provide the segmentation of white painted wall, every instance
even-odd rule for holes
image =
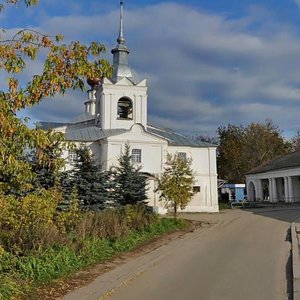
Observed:
[[[216,148],[182,147],[168,146],[167,141],[152,135],[144,131],[142,126],[135,124],[130,132],[123,133],[119,135],[109,137],[107,140],[106,159],[107,163],[106,168],[118,164],[118,158],[126,143],[129,143],[131,149],[137,148],[142,150],[142,171],[158,176],[162,174],[165,166],[167,152],[174,155],[177,152],[186,152],[188,157],[192,157],[192,167],[195,173],[195,185],[200,187],[200,192],[195,194],[185,211],[196,212],[201,211],[214,212],[218,211],[217,177],[216,168]],[[162,211],[163,206],[162,202],[158,202],[159,195],[154,193],[149,187],[149,204],[156,202],[156,206]]]
[[[168,142],[164,139],[156,136],[144,131],[143,125],[135,124],[130,131],[101,140],[83,144],[91,150],[94,159],[100,163],[104,169],[108,169],[112,166],[117,165],[119,156],[127,143],[130,145],[131,149],[142,149],[142,171],[152,174],[154,176],[160,176],[164,170],[167,153],[174,155],[177,152],[186,152],[188,158],[192,158],[192,166],[195,176],[195,186],[200,186],[200,192],[196,193],[184,211],[189,212],[218,212],[218,206],[217,184],[216,161],[216,152],[215,148],[211,148],[168,146]],[[163,203],[159,199],[159,193],[155,193],[155,180],[152,178],[148,180],[148,197],[149,205],[153,206],[155,211],[162,213],[167,213]],[[73,166],[67,162],[68,151],[64,151],[62,157],[66,159],[66,163],[65,170],[70,170]],[[79,148],[83,143],[73,143]]]
[[[146,80],[143,81],[136,85],[135,85],[126,78],[124,78],[115,84],[114,84],[107,79],[105,80],[96,93],[97,102],[96,107],[96,115],[99,115],[100,124],[102,129],[111,129],[122,128],[129,129],[133,125],[137,123],[142,124],[146,129],[147,123],[147,91]],[[122,120],[118,119],[118,100],[123,97],[126,97],[132,100],[133,106],[133,120]]]
[[[195,194],[190,202],[186,208],[185,211],[195,212],[200,211],[215,212],[219,211],[218,206],[217,179],[216,152],[216,148],[211,147],[211,148],[190,147],[168,146],[168,152],[173,155],[177,152],[183,152],[187,153],[187,158],[192,158],[192,168],[194,172],[195,176],[195,186],[200,186],[200,192]]]
[[[142,163],[140,164],[143,172],[147,172],[153,174],[160,174],[162,169],[162,155],[167,145],[165,141],[160,141],[160,144],[157,140],[153,143],[149,143],[149,141],[142,143],[135,140],[130,139],[128,135],[127,135],[126,139],[122,140],[117,137],[113,137],[108,139],[108,155],[107,159],[108,163],[108,167],[113,165],[117,165],[120,154],[126,143],[129,143],[131,149],[142,149]]]

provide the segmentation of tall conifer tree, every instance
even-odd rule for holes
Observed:
[[[129,205],[145,204],[148,202],[144,201],[147,199],[146,193],[147,189],[146,187],[147,183],[146,182],[147,178],[145,174],[141,173],[141,166],[136,166],[134,162],[132,161],[130,151],[130,146],[126,143],[124,151],[120,156],[118,160],[119,164],[114,170],[115,172],[115,183],[116,199],[116,203],[122,205]]]
[[[112,202],[111,183],[109,172],[104,171],[100,165],[95,164],[87,148],[81,148],[76,150],[77,158],[73,169],[70,173],[68,178],[65,175],[64,182],[66,183],[64,189],[68,191],[68,193],[75,188],[78,196],[79,203],[83,209],[92,210],[99,210],[104,208]]]

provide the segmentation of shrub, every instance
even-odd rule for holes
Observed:
[[[117,239],[131,231],[140,230],[144,228],[150,224],[154,223],[158,221],[158,216],[151,211],[144,205],[129,205],[118,209],[112,208],[104,210],[100,212],[90,212],[84,213],[76,231],[77,231],[77,237],[81,240],[86,238],[95,236],[99,238],[104,238]]]
[[[83,267],[99,262],[104,261],[123,251],[129,250],[152,238],[157,236],[162,233],[172,231],[182,227],[186,224],[185,221],[169,219],[159,219],[158,216],[149,211],[145,206],[128,206],[121,209],[109,209],[99,212],[86,212],[78,214],[78,221],[71,231],[64,230],[60,237],[64,239],[57,243],[51,243],[46,247],[44,243],[41,248],[32,247],[31,251],[27,248],[28,244],[22,245],[24,252],[8,252],[0,243],[0,299],[15,299],[16,296],[21,296],[25,293],[32,296],[34,287],[38,286],[40,283],[71,274]],[[59,217],[53,213],[53,219],[49,218],[52,214],[47,213],[42,209],[42,215],[37,215],[37,219],[35,224],[42,227],[46,224],[51,224],[50,228],[56,228],[55,220]],[[40,202],[34,208],[28,209],[26,216],[23,221],[26,226],[26,220],[34,221],[27,216],[31,210],[35,213],[37,207],[43,208]],[[35,241],[35,245],[42,245],[42,238],[39,234],[35,235],[30,232],[31,236]],[[11,210],[18,213],[26,206],[19,204],[17,210]],[[58,214],[70,213],[69,218],[73,212],[71,212],[59,212]],[[16,221],[16,216],[10,215],[12,220]],[[69,221],[65,218],[63,218],[67,226]],[[5,208],[11,208],[7,204]],[[11,241],[18,241],[12,238]],[[23,237],[27,237],[26,233]]]
[[[75,188],[72,193],[71,198],[69,201],[67,208],[63,210],[59,210],[56,215],[55,221],[58,227],[62,233],[67,233],[71,232],[76,229],[76,228],[80,222],[81,218],[79,205],[79,201],[77,197],[77,192]]]
[[[49,246],[49,244],[54,244],[62,240],[54,221],[58,202],[59,202],[60,196],[55,190],[48,190],[50,191],[40,190],[42,191],[29,194],[22,198],[18,198],[14,196],[0,196],[0,207],[2,212],[0,216],[0,242],[5,249],[10,250],[16,253],[23,253],[29,250]]]

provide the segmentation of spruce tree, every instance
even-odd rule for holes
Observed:
[[[114,170],[115,172],[114,177],[115,181],[116,203],[122,205],[130,205],[147,204],[146,200],[147,198],[146,193],[147,189],[146,187],[147,183],[146,182],[147,178],[144,174],[140,172],[142,167],[140,166],[136,166],[134,162],[132,161],[130,153],[130,147],[127,143],[125,146],[124,153],[122,152],[118,160],[119,164]]]
[[[64,186],[66,191],[70,192],[72,186],[72,190],[76,189],[78,197],[79,202],[82,209],[89,210],[99,210],[105,208],[112,201],[110,173],[103,171],[100,165],[95,164],[87,148],[81,148],[76,150],[77,158],[73,169],[68,176],[65,175],[63,179],[65,183]]]
[[[48,189],[54,187],[56,183],[56,179],[58,178],[59,167],[63,165],[63,161],[61,157],[61,151],[56,143],[55,145],[50,145],[43,149],[39,149],[32,151],[29,156],[29,160],[31,164],[33,171],[36,177],[33,183],[34,189],[42,187]],[[39,159],[40,153],[42,152],[43,160]],[[59,164],[55,163],[59,161]]]

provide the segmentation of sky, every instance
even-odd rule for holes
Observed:
[[[293,136],[300,127],[300,0],[187,0],[183,1],[135,0],[125,0],[124,24],[126,44],[130,48],[129,64],[138,73],[140,78],[148,78],[148,123],[171,129],[189,135],[214,135],[218,127],[230,124],[246,125],[252,122],[263,122],[269,118],[282,129],[286,137]],[[110,51],[116,44],[119,22],[119,0],[40,0],[40,5],[26,9],[22,5],[5,9],[0,15],[1,27],[11,32],[24,28],[32,28],[48,34],[63,34],[66,42],[76,40],[86,44],[92,41],[97,41],[105,44],[107,51],[104,57],[111,61],[112,57]],[[84,103],[87,99],[86,92],[77,91],[48,100],[20,114],[30,116],[32,123],[39,121],[68,121],[84,112]],[[42,61],[38,60],[28,66],[28,70],[24,77],[24,81],[41,71]],[[4,88],[3,73],[0,77],[0,89]]]

